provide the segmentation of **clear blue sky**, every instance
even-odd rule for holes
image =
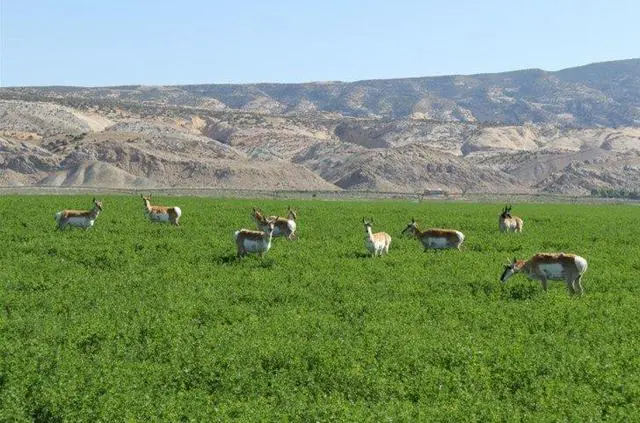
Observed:
[[[494,72],[530,68],[554,70],[595,62],[640,57],[640,0],[541,0],[537,1],[499,0],[420,1],[400,0],[307,1],[301,0],[230,1],[42,0],[0,0],[0,82],[2,86],[60,85],[103,86],[129,84],[165,84],[340,81]]]

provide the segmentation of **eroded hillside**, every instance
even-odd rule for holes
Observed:
[[[217,85],[158,87],[135,86],[96,88],[56,87],[0,89],[0,185],[89,186],[121,188],[178,187],[281,190],[364,190],[410,192],[433,190],[463,192],[588,194],[591,190],[604,188],[637,190],[640,186],[640,59],[596,64],[555,72],[529,70],[497,74],[342,83]]]
[[[640,128],[573,129],[549,124],[503,125],[410,119],[349,118],[318,114],[288,116],[225,110],[217,111],[176,107],[106,107],[99,104],[76,108],[49,102],[0,100],[0,181],[3,185],[90,186],[121,188],[184,187],[281,190],[363,190],[409,192],[426,191],[520,193],[542,192],[585,194],[596,188],[637,188],[640,184]]]

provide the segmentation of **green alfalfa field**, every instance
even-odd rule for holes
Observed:
[[[147,222],[139,196],[103,196],[104,210],[90,230],[55,231],[54,213],[63,208],[90,208],[92,196],[4,196],[0,200],[0,421],[603,421],[636,421],[640,419],[640,208],[634,205],[562,204],[515,204],[512,212],[525,220],[523,234],[499,234],[498,217],[503,204],[390,201],[269,201],[157,196],[155,203],[182,207],[181,227]],[[540,251],[576,252],[588,260],[583,297],[570,297],[563,282],[552,282],[546,294],[538,283],[516,275],[503,286],[498,280],[505,263],[514,257],[527,258]],[[235,260],[234,230],[253,227],[250,211],[254,205],[271,214],[284,214],[290,204],[298,211],[298,241],[275,240],[267,256]],[[413,216],[421,226],[455,228],[467,235],[461,251],[424,251],[417,241],[399,235]],[[374,217],[374,231],[387,231],[393,238],[389,255],[370,259],[364,247],[363,217]]]

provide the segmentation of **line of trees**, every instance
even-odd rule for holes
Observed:
[[[640,190],[631,190],[619,188],[595,188],[591,190],[591,195],[596,197],[615,198],[640,199]]]

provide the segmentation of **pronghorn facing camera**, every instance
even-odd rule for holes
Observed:
[[[175,225],[179,225],[178,221],[181,216],[181,209],[178,207],[152,206],[150,202],[151,200],[151,195],[148,196],[140,195],[143,200],[145,211],[145,215],[153,222],[169,222]]]
[[[538,253],[528,260],[518,260],[514,258],[511,264],[506,265],[500,279],[504,284],[512,275],[519,273],[523,273],[531,279],[540,281],[544,290],[547,291],[547,280],[564,280],[566,284],[570,294],[576,293],[582,296],[583,290],[581,283],[581,279],[588,266],[587,262],[584,258],[574,254],[556,253]]]
[[[425,250],[430,249],[452,249],[457,248],[459,251],[465,238],[463,233],[457,230],[433,228],[422,231],[418,228],[416,220],[412,218],[412,220],[402,232],[403,235],[407,233],[419,240],[422,244]]]
[[[499,218],[499,228],[501,232],[522,232],[523,220],[519,217],[511,215],[511,205],[507,206],[505,206]]]
[[[284,236],[289,240],[297,240],[297,236],[295,233],[297,226],[296,221],[297,215],[296,211],[289,206],[287,217],[273,216],[265,217],[260,209],[254,207],[252,215],[251,215],[259,230],[266,231],[267,226],[266,219],[273,221],[275,226],[273,234],[274,237]]]
[[[264,219],[263,222],[266,227],[266,231],[257,231],[245,229],[241,229],[235,232],[234,236],[237,248],[237,256],[240,257],[244,256],[249,253],[256,253],[263,257],[266,252],[268,252],[271,247],[274,230],[275,226],[273,221]]]
[[[377,256],[381,256],[383,254],[387,254],[390,246],[391,240],[391,236],[385,232],[372,233],[373,217],[368,221],[363,218],[362,221],[364,225],[365,229],[365,245],[373,257]]]
[[[99,214],[103,209],[102,201],[96,200],[94,197],[93,202],[93,208],[90,210],[64,210],[60,211],[55,214],[55,219],[57,223],[57,229],[61,230],[68,226],[73,226],[87,229],[93,226]]]

